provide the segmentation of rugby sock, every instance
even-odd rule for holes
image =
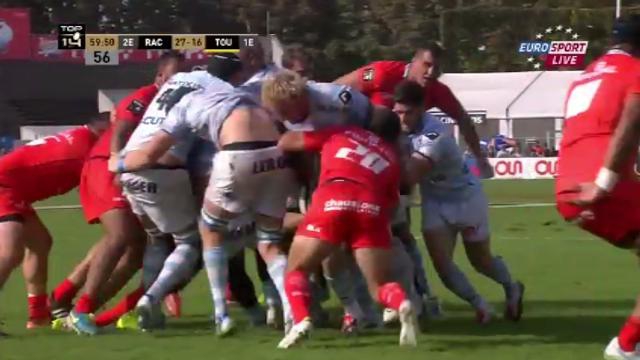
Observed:
[[[287,259],[285,255],[276,255],[267,265],[267,270],[271,279],[271,283],[277,291],[275,294],[282,304],[283,310],[284,319],[286,320],[290,318],[291,314],[291,308],[287,298],[284,282],[284,278],[287,265]]]
[[[184,280],[189,278],[193,268],[198,260],[199,253],[199,249],[190,244],[184,243],[179,243],[171,254],[166,260],[162,269],[156,280],[145,293],[158,301],[160,301],[173,289]]]
[[[75,311],[79,313],[91,313],[94,311],[95,307],[95,301],[92,299],[90,297],[87,293],[84,293],[79,299],[75,306]]]
[[[147,245],[144,255],[143,262],[142,283],[145,289],[148,289],[155,281],[162,269],[165,261],[169,254],[169,244],[164,240],[156,239]]]
[[[618,337],[618,341],[620,346],[623,351],[627,352],[631,352],[635,351],[635,347],[640,341],[640,317],[630,316],[620,331]]]
[[[225,291],[228,281],[228,274],[227,259],[225,249],[221,246],[209,248],[203,250],[203,258],[207,273],[214,306],[214,311],[217,320],[228,315],[225,296]]]
[[[362,320],[364,317],[364,313],[355,298],[354,288],[351,280],[350,271],[338,271],[333,277],[325,276],[327,281],[339,299],[347,314],[358,320]]]
[[[492,267],[491,272],[486,275],[503,286],[506,295],[509,297],[513,284],[512,278],[507,265],[500,256],[497,256],[492,259]]]
[[[390,308],[395,310],[399,310],[401,304],[407,299],[404,291],[399,283],[395,282],[391,282],[383,285],[379,287],[378,294],[378,301],[386,308]]]
[[[56,303],[67,304],[71,303],[71,302],[76,295],[79,289],[77,286],[68,279],[64,279],[54,290],[52,294],[52,298]]]
[[[50,312],[48,304],[48,298],[46,294],[39,295],[35,295],[29,294],[27,299],[28,303],[28,309],[29,319],[45,319],[50,317]]]
[[[286,273],[285,278],[285,290],[290,304],[294,322],[296,324],[305,319],[310,317],[309,309],[311,301],[309,281],[307,275],[301,271],[297,270]]]
[[[140,286],[132,292],[128,294],[119,302],[111,308],[101,312],[95,316],[95,322],[96,326],[100,327],[104,327],[116,322],[119,318],[135,308],[137,303],[144,293],[144,288]]]
[[[421,296],[432,297],[433,293],[429,284],[428,280],[426,276],[426,270],[424,266],[423,258],[419,251],[419,250],[415,241],[408,243],[403,243],[406,251],[412,261],[414,277],[415,288],[417,293]]]
[[[451,263],[448,270],[445,274],[440,274],[440,278],[446,287],[460,298],[466,301],[476,308],[484,305],[484,301],[471,284],[465,274],[458,268],[456,264]]]
[[[280,301],[277,288],[275,285],[273,280],[269,279],[270,280],[263,281],[262,284],[263,292],[265,299],[266,304],[270,306],[280,306]]]

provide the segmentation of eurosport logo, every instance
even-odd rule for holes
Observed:
[[[545,69],[570,68],[580,68],[583,66],[588,47],[588,41],[579,40],[580,35],[570,27],[566,27],[562,25],[550,27],[535,35],[536,41],[527,41],[519,43],[518,53],[528,56],[527,61],[534,69],[539,70],[544,66]]]

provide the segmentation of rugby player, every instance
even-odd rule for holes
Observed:
[[[266,107],[282,121],[289,130],[318,130],[328,126],[343,125],[349,125],[366,128],[369,124],[370,118],[375,111],[368,99],[358,91],[354,91],[347,86],[329,83],[319,83],[308,81],[293,71],[281,71],[263,82],[262,89],[262,103]],[[331,286],[345,308],[346,312],[343,321],[343,329],[349,332],[353,325],[353,320],[360,318],[370,324],[378,325],[379,315],[373,305],[373,301],[366,290],[366,286],[359,273],[354,266],[355,273],[345,271],[344,267],[349,265],[348,260],[337,253],[324,264],[325,275]],[[357,289],[364,287],[365,291],[357,291],[354,295],[354,283]],[[288,218],[295,226],[295,219]],[[313,191],[312,183],[307,191]],[[343,271],[333,271],[339,268]]]
[[[139,329],[148,330],[164,326],[164,316],[160,306],[161,302],[169,292],[190,277],[200,258],[200,239],[198,234],[196,197],[193,192],[190,175],[186,167],[188,156],[196,136],[181,139],[149,169],[122,174],[120,179],[125,193],[134,213],[139,217],[151,242],[146,251],[143,263],[143,286],[146,292],[138,302],[136,308],[139,319]],[[217,79],[208,72],[200,70],[189,72],[180,72],[171,77],[160,89],[144,113],[143,120],[135,129],[123,151],[123,154],[132,153],[143,147],[159,129],[169,112],[186,94],[204,88]],[[154,246],[153,242],[166,240],[159,234],[171,234],[176,246],[171,253],[155,250],[164,246]]]
[[[51,236],[31,205],[35,202],[66,193],[79,185],[82,168],[91,148],[98,138],[109,126],[109,113],[104,112],[94,116],[87,125],[32,141],[0,158],[0,236],[2,244],[0,248],[0,290],[14,269],[22,263],[28,296],[29,318],[26,327],[32,328],[49,325],[50,317],[47,295],[48,257],[52,242]]]
[[[310,207],[297,232],[290,250],[289,261],[285,282],[287,295],[292,306],[295,325],[279,344],[279,348],[289,348],[304,339],[313,328],[309,313],[310,294],[308,274],[326,258],[339,249],[343,241],[353,251],[356,261],[367,281],[371,293],[383,306],[399,310],[401,323],[400,345],[416,345],[416,328],[412,306],[400,284],[389,281],[390,218],[398,200],[398,189],[400,185],[400,166],[396,152],[396,142],[400,133],[400,126],[396,116],[389,110],[377,112],[371,120],[370,132],[354,126],[328,128],[324,130],[305,132],[290,132],[283,135],[278,145],[283,151],[315,151],[321,153],[321,176]]]
[[[220,80],[211,84],[203,90],[186,95],[172,110],[158,133],[140,150],[110,165],[120,172],[141,170],[150,166],[183,136],[195,132],[213,142],[218,150],[213,159],[213,171],[202,208],[200,230],[203,246],[203,256],[213,298],[217,335],[227,335],[235,328],[229,315],[224,295],[227,282],[227,259],[223,239],[230,221],[246,211],[254,211],[256,218],[256,236],[259,242],[265,241],[267,253],[262,253],[268,265],[268,271],[281,297],[286,314],[288,306],[284,292],[283,279],[287,259],[275,245],[282,237],[281,228],[288,193],[294,185],[293,173],[288,166],[285,156],[276,146],[280,135],[278,127],[265,110],[261,108],[252,95],[241,90],[231,88],[229,84]],[[235,85],[240,83],[242,72],[238,72],[230,82]]]
[[[424,88],[425,108],[430,109],[436,107],[448,115],[456,121],[464,138],[475,158],[483,178],[489,178],[493,176],[493,170],[486,156],[478,146],[479,138],[472,121],[449,87],[438,80],[441,75],[441,63],[444,50],[436,43],[430,43],[425,47],[417,50],[410,63],[399,61],[378,61],[364,66],[335,80],[334,82],[347,85],[359,90],[369,97],[374,104],[392,108],[395,87],[404,79],[416,81]],[[401,193],[401,207],[405,208],[405,215],[397,214],[394,224],[394,235],[402,241],[413,263],[416,289],[424,298],[424,304],[427,315],[433,318],[442,317],[442,312],[438,299],[432,291],[428,283],[421,255],[417,247],[417,243],[410,229],[410,189]]]
[[[589,65],[583,74],[570,86],[565,105],[565,121],[559,156],[559,169],[556,181],[556,198],[558,211],[566,220],[577,223],[580,227],[617,247],[634,249],[638,254],[640,249],[640,186],[634,172],[634,165],[640,140],[640,51],[640,15],[633,15],[627,19],[619,20],[614,24],[612,49]],[[640,359],[640,352],[637,347],[640,340],[640,297],[638,297],[634,309],[617,336],[610,341],[603,354],[608,359]]]
[[[444,124],[436,118],[425,112],[426,107],[421,86],[417,82],[406,80],[398,85],[394,98],[395,104],[393,110],[400,117],[403,131],[409,134],[412,153],[408,163],[408,173],[412,183],[419,183],[422,202],[422,233],[433,264],[440,278],[447,288],[459,297],[471,304],[476,311],[477,321],[483,324],[489,322],[491,317],[491,309],[487,302],[478,294],[465,275],[452,260],[458,233],[462,237],[467,257],[475,270],[503,286],[506,300],[505,317],[518,322],[522,313],[523,283],[513,281],[506,264],[501,257],[492,255],[490,247],[490,236],[488,220],[488,203],[479,180],[467,168],[457,143]]]
[[[79,334],[97,334],[96,324],[89,314],[93,312],[105,301],[117,293],[140,267],[146,238],[145,234],[123,195],[119,186],[115,184],[115,176],[107,168],[109,157],[112,152],[119,152],[124,146],[131,130],[140,122],[146,108],[164,82],[174,74],[178,72],[183,64],[184,57],[178,52],[164,53],[158,64],[157,73],[153,84],[138,89],[121,101],[116,108],[116,120],[110,129],[104,133],[94,146],[83,169],[80,187],[80,199],[88,223],[101,223],[105,233],[98,245],[90,261],[83,293],[69,315],[68,325]],[[76,291],[77,287],[72,283],[71,292]]]

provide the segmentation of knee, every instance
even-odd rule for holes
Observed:
[[[17,267],[21,264],[24,257],[24,250],[17,247],[13,247],[8,249],[0,254],[0,262],[8,265],[12,269]]]

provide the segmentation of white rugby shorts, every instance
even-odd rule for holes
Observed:
[[[192,192],[192,187],[189,175],[186,169],[148,169],[137,172],[122,174],[123,191],[131,205],[132,210],[136,215],[149,217],[160,231],[167,234],[173,234],[184,231],[191,226],[197,225],[198,209],[195,198]]]
[[[451,229],[457,233],[460,232],[464,241],[473,242],[488,241],[490,234],[488,219],[488,203],[485,195],[483,191],[479,190],[472,193],[468,198],[464,199],[449,201],[438,200],[431,198],[423,199],[422,206],[422,226],[423,230],[435,230],[445,228]]]

